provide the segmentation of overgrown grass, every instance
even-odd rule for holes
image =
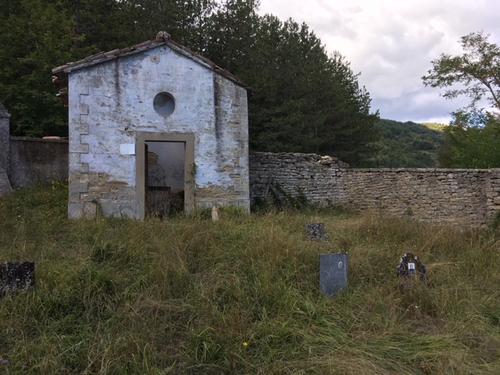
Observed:
[[[271,213],[247,216],[223,212],[221,221],[214,223],[202,216],[141,222],[102,219],[71,222],[66,219],[66,192],[63,186],[18,192],[0,201],[0,260],[35,260],[37,265],[37,288],[33,291],[0,300],[0,357],[10,361],[10,366],[0,368],[6,374],[72,374],[76,373],[123,374],[221,374],[500,374],[500,235],[498,230],[461,230],[407,221],[329,211]],[[319,253],[347,250],[351,257],[349,290],[334,300],[322,297],[318,290]],[[402,292],[395,277],[395,267],[401,254],[409,250],[418,254],[429,267],[431,286]],[[318,221],[326,223],[332,242],[327,245],[307,241],[304,236],[304,224]]]

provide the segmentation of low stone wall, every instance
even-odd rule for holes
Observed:
[[[338,205],[358,210],[370,210],[396,216],[410,216],[423,221],[449,223],[460,225],[475,226],[492,222],[500,211],[500,169],[480,170],[458,169],[352,169],[337,159],[311,154],[273,153],[253,153],[250,158],[250,181],[252,202],[268,199],[277,186],[288,195],[296,198],[303,197],[308,201],[321,206]]]
[[[410,216],[418,220],[474,226],[490,223],[500,214],[500,169],[479,170],[459,169],[353,169],[336,158],[311,154],[287,153],[251,153],[250,158],[250,194],[252,203],[268,199],[274,195],[303,199],[319,206],[343,206],[359,210],[371,210],[397,216]],[[16,188],[49,183],[53,181],[68,181],[68,142],[64,140],[53,140],[18,137],[9,137],[9,114],[0,106],[0,193],[10,191],[9,184]]]
[[[303,198],[312,203],[323,206],[337,204],[343,200],[342,176],[344,168],[349,166],[336,158],[314,154],[292,153],[269,153],[259,152],[250,154],[249,160],[250,170],[250,195],[252,203],[267,199],[273,194],[282,192],[293,198]]]
[[[435,169],[354,169],[343,171],[343,182],[345,193],[344,205],[359,210],[378,210],[394,216],[412,216],[422,221],[448,223],[463,225],[480,225],[486,223],[487,213],[487,187],[491,174],[491,170]]]
[[[10,137],[9,167],[8,172],[10,182],[13,188],[27,187],[39,184],[47,184],[56,181],[67,181],[68,175],[68,142],[65,140],[52,140],[21,137]]]

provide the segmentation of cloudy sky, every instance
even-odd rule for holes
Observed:
[[[354,71],[361,72],[360,81],[370,92],[372,99],[372,108],[380,110],[381,117],[404,121],[429,121],[448,122],[449,113],[463,104],[460,100],[449,101],[441,97],[439,89],[425,88],[420,78],[431,66],[430,62],[442,53],[460,53],[459,37],[473,31],[483,31],[491,34],[491,40],[500,43],[500,0],[277,0],[261,0],[260,14],[271,13],[284,20],[290,17],[300,22],[306,22],[322,40],[329,51],[337,50],[349,60]]]

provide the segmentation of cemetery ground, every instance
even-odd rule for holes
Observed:
[[[331,209],[257,213],[249,216],[223,209],[219,222],[211,222],[209,213],[202,212],[192,217],[179,217],[168,221],[150,220],[143,222],[105,218],[77,221],[66,220],[67,189],[56,186],[20,191],[0,200],[0,261],[36,261],[36,289],[0,299],[0,358],[9,365],[0,365],[0,373],[17,374],[330,374],[500,374],[500,229],[462,229],[352,213]],[[343,251],[350,253],[349,289],[336,299],[325,298],[318,292],[319,253]],[[405,251],[413,251],[428,266],[430,285],[400,291],[395,267]],[[324,222],[331,241],[327,244],[306,240],[303,227],[310,222]]]

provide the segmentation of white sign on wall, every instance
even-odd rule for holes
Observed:
[[[135,144],[131,143],[133,144],[120,144],[120,154],[123,155],[135,155]]]

